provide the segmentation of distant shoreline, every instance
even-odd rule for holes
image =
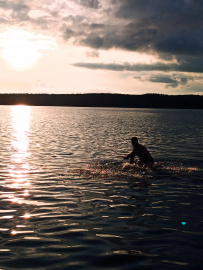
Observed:
[[[0,94],[0,105],[12,105],[23,104],[33,106],[61,106],[84,107],[109,107],[132,108],[169,108],[192,109],[203,109],[203,96],[193,95],[172,95],[152,94],[136,95],[114,94]]]

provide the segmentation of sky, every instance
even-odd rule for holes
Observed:
[[[61,94],[78,93],[110,93],[137,94],[156,93],[174,95],[190,94],[203,95],[203,0],[197,0],[51,0],[0,0],[0,93],[57,93]]]

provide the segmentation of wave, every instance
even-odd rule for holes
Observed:
[[[81,176],[87,179],[95,178],[112,179],[121,179],[132,180],[151,179],[169,176],[175,177],[180,176],[190,175],[196,173],[200,173],[201,169],[196,166],[191,166],[191,164],[184,164],[183,162],[176,160],[172,160],[168,161],[164,160],[159,160],[154,164],[153,168],[146,168],[137,164],[131,164],[124,162],[115,161],[109,160],[103,160],[101,161],[93,162],[93,163],[81,166],[82,167],[76,167],[68,169],[68,173],[75,176]]]

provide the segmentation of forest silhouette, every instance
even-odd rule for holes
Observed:
[[[63,106],[86,107],[111,107],[134,108],[174,108],[197,109],[203,109],[203,96],[193,95],[171,95],[153,94],[135,95],[113,94],[0,94],[0,105],[10,105],[23,104],[33,106]]]

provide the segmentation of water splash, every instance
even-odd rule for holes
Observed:
[[[155,164],[153,171],[158,173],[161,174],[161,173],[166,174],[166,173],[169,174],[176,176],[174,175],[185,175],[200,171],[200,169],[196,167],[191,166],[188,164],[184,164],[183,162],[176,160],[170,160],[168,161],[160,161],[156,163]]]
[[[121,162],[103,161],[99,161],[101,162],[97,162],[78,168],[73,168],[68,170],[68,173],[81,176],[87,179],[95,178],[106,179],[136,180],[140,180],[144,178],[148,178],[152,177],[151,170],[146,168],[140,167],[134,164],[125,163]]]
[[[125,180],[123,179],[130,180],[144,180],[154,178],[158,176],[165,177],[163,176],[169,175],[174,176],[187,175],[192,173],[198,171],[198,168],[194,167],[189,167],[185,165],[180,162],[174,161],[166,161],[168,162],[159,161],[155,163],[153,168],[146,168],[137,164],[130,164],[125,162],[109,161],[101,161],[90,164],[84,166],[79,168],[74,168],[68,169],[67,173],[73,175],[83,177],[86,179],[98,178],[103,179],[118,179]]]

